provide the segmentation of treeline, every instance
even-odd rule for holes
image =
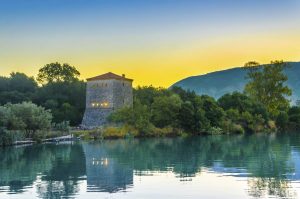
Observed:
[[[120,110],[111,115],[110,121],[117,124],[124,124],[128,127],[132,127],[132,132],[139,136],[148,136],[170,134],[199,134],[246,133],[285,131],[300,130],[300,107],[295,106],[291,107],[287,97],[291,95],[291,91],[285,84],[287,78],[283,72],[283,68],[288,67],[283,61],[276,61],[266,65],[261,66],[255,62],[250,62],[245,65],[245,69],[248,70],[248,75],[249,83],[246,85],[244,93],[235,92],[227,94],[216,100],[210,96],[202,95],[198,95],[192,91],[187,91],[177,87],[168,89],[149,87],[139,87],[134,90],[134,104],[133,108],[127,107]]]
[[[23,73],[15,72],[11,73],[9,77],[0,77],[0,145],[9,145],[14,141],[26,138],[37,140],[50,136],[61,135],[59,132],[69,129],[69,125],[76,126],[80,124],[85,107],[85,82],[78,79],[80,74],[75,67],[66,64],[52,63],[46,65],[40,69],[37,78],[29,77]]]
[[[80,74],[74,67],[67,64],[52,63],[46,65],[40,69],[36,81],[33,77],[29,77],[23,73],[15,72],[11,73],[9,77],[0,77],[0,105],[4,105],[8,103],[16,104],[17,103],[21,103],[25,101],[29,101],[51,111],[54,123],[60,123],[64,121],[69,121],[72,126],[79,125],[81,121],[85,107],[85,82],[78,79]]]
[[[149,86],[134,88],[134,106],[121,109],[111,115],[109,119],[111,123],[105,129],[90,131],[93,137],[155,136],[194,134],[246,133],[285,131],[295,131],[300,129],[300,107],[296,106],[291,107],[288,98],[292,92],[286,84],[287,77],[283,72],[284,68],[288,67],[283,61],[276,61],[266,65],[260,65],[256,62],[249,62],[244,66],[248,73],[246,77],[249,81],[243,93],[228,93],[217,100],[207,95],[198,95],[194,92],[175,87],[168,89]],[[80,125],[85,107],[85,82],[79,79],[80,72],[74,67],[67,64],[53,63],[44,66],[40,69],[37,78],[29,77],[22,73],[11,73],[10,77],[0,77],[0,143],[8,143],[8,137],[15,137],[16,133],[10,133],[17,131],[25,132],[25,138],[40,139],[50,134],[41,134],[40,132],[55,129],[68,129],[69,123],[72,127]]]

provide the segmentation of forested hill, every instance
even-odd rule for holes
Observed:
[[[218,98],[227,93],[235,91],[243,91],[245,85],[247,81],[245,77],[247,72],[244,68],[240,67],[236,67],[238,68],[234,68],[226,70],[209,73],[204,75],[194,76],[189,77],[179,81],[171,86],[179,86],[185,89],[193,90],[198,94],[206,94],[215,98]],[[288,62],[289,66],[291,66],[284,70],[288,77],[288,81],[287,83],[289,87],[293,90],[293,94],[291,99],[293,103],[300,98],[300,62]]]

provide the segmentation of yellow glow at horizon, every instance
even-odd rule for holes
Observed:
[[[180,80],[189,76],[193,76],[238,66],[242,66],[246,62],[254,60],[263,63],[268,63],[272,60],[300,61],[300,30],[294,30],[293,33],[268,33],[257,35],[252,34],[239,36],[234,35],[230,36],[213,38],[208,41],[193,41],[171,45],[163,44],[155,49],[146,47],[142,50],[130,49],[121,49],[116,52],[108,52],[104,53],[100,50],[77,52],[66,52],[62,54],[57,54],[53,52],[49,54],[44,54],[37,59],[36,55],[27,52],[23,54],[17,53],[11,57],[7,56],[2,59],[1,64],[9,67],[0,69],[0,75],[8,75],[13,71],[23,72],[27,74],[36,76],[39,68],[48,63],[56,61],[73,65],[81,72],[81,79],[84,79],[108,72],[112,72],[120,75],[126,73],[126,77],[134,79],[133,86],[144,85],[151,85],[164,87],[168,87]]]

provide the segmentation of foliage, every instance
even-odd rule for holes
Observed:
[[[42,107],[36,105],[30,102],[22,102],[24,103],[16,104],[7,104],[3,106],[0,106],[0,127],[6,128],[8,130],[19,130],[24,131],[26,132],[28,137],[33,137],[36,132],[40,130],[49,130],[51,126],[52,115],[51,114],[48,110],[46,110]]]
[[[206,95],[199,96],[192,91],[187,91],[177,87],[172,88],[168,91],[160,88],[148,87],[139,87],[135,93],[134,100],[134,104],[133,108],[127,107],[117,111],[110,116],[110,121],[120,124],[124,124],[132,126],[143,136],[155,136],[163,128],[172,128],[173,133],[177,128],[188,134],[198,134],[203,133],[214,134],[231,133],[242,134],[246,132],[250,132],[254,133],[266,131],[276,131],[274,125],[270,126],[270,117],[267,109],[263,104],[244,94],[236,92],[224,95],[217,101],[213,98]]]
[[[294,106],[290,108],[288,112],[289,128],[291,128],[293,130],[300,130],[300,107],[298,106]]]
[[[276,125],[279,129],[284,131],[285,130],[286,130],[288,125],[289,117],[287,113],[288,112],[281,111],[278,115],[276,119]]]
[[[105,127],[102,132],[101,137],[106,138],[120,138],[133,137],[138,135],[138,134],[135,128],[131,126],[127,125],[125,125],[121,127],[115,127],[111,126],[109,127]]]
[[[152,86],[137,87],[134,91],[134,100],[133,107],[126,107],[116,111],[108,119],[116,125],[115,131],[107,129],[108,135],[112,134],[117,135],[117,130],[123,133],[125,126],[130,127],[135,136],[151,136],[211,133],[215,134],[222,133],[235,133],[271,131],[276,130],[276,126],[282,130],[292,129],[300,129],[300,112],[298,107],[289,108],[289,102],[285,97],[290,96],[290,90],[285,84],[287,78],[283,71],[287,66],[282,62],[276,61],[268,65],[262,66],[255,62],[250,62],[246,65],[249,82],[245,88],[245,93],[234,92],[225,94],[217,100],[207,95],[198,95],[193,91],[185,90],[179,87],[173,87],[169,89],[161,88],[156,88]],[[49,121],[50,117],[42,119],[34,110],[45,107],[40,113],[45,112],[50,113],[44,109],[50,110],[53,117],[52,129],[56,132],[69,132],[69,126],[80,125],[85,108],[85,98],[86,86],[85,82],[78,80],[80,74],[75,67],[66,64],[50,63],[40,69],[38,76],[39,86],[33,77],[29,77],[22,73],[11,73],[10,77],[0,77],[0,106],[0,121],[0,125],[10,130],[18,129],[26,131],[29,135],[34,132],[39,137],[43,136],[43,130],[51,127],[42,121]],[[90,133],[96,137],[102,136],[105,130],[101,129]],[[32,119],[30,115],[35,115],[42,120]],[[20,104],[11,104],[3,105],[8,102]],[[35,105],[23,101],[32,101]]]
[[[154,98],[164,96],[172,94],[166,89],[162,88],[156,88],[152,86],[142,86],[144,87],[139,86],[133,90],[134,92],[134,96],[135,100],[139,100],[141,104],[147,105],[149,108],[154,101]]]
[[[70,122],[68,121],[64,121],[59,123],[54,123],[51,125],[51,129],[55,131],[66,132],[70,132],[70,127],[71,129],[70,124]]]
[[[68,64],[67,63],[61,64],[57,62],[53,63],[47,64],[45,66],[39,69],[39,73],[38,74],[37,79],[39,83],[44,84],[56,82],[71,82],[75,80],[78,80],[79,75],[80,77],[80,72],[73,66],[71,66]]]
[[[218,105],[214,98],[210,97],[206,95],[205,95],[201,97],[201,99],[203,104],[203,108],[205,112],[205,117],[210,121],[210,125],[215,127],[219,127],[221,126],[221,122],[224,120],[225,114],[224,110]]]
[[[218,104],[226,111],[231,110],[228,114],[229,116],[233,114],[236,117],[238,117],[238,114],[246,111],[253,115],[254,114],[261,115],[265,120],[269,120],[269,115],[266,108],[263,104],[252,98],[244,94],[237,92],[232,92],[234,93],[229,93],[224,95],[220,98],[218,100]],[[238,112],[232,112],[233,110]]]
[[[154,125],[161,128],[163,127],[170,126],[175,126],[178,122],[177,118],[180,110],[182,101],[181,100],[179,96],[175,94],[168,96],[155,97],[153,102],[151,106],[151,111],[152,115],[151,120]]]
[[[19,103],[25,101],[30,101],[33,97],[35,93],[38,88],[37,84],[33,77],[29,77],[24,74],[19,72],[15,73],[14,72],[10,74],[10,77],[0,77],[0,105],[3,105],[7,103]]]
[[[142,135],[146,135],[152,131],[153,125],[150,121],[151,117],[151,113],[148,106],[146,105],[142,105],[138,100],[134,102],[134,106],[133,108],[129,107],[125,107],[111,114],[109,118],[108,119],[113,122],[120,123],[124,123],[135,127]]]
[[[12,144],[13,142],[13,137],[12,133],[11,133],[4,128],[0,128],[0,146],[8,146]]]
[[[85,82],[78,80],[79,73],[74,67],[67,64],[51,63],[40,69],[39,80],[42,85],[38,87],[38,84],[33,77],[29,77],[22,73],[11,73],[9,77],[0,77],[0,105],[3,105],[7,103],[15,104],[27,101],[31,101],[40,106],[50,109],[53,115],[53,120],[56,124],[65,121],[70,121],[70,125],[79,125],[81,122],[85,107]]]
[[[207,129],[207,133],[212,135],[216,135],[224,133],[223,132],[223,130],[221,128],[217,127],[209,127],[211,128]]]
[[[182,104],[181,109],[179,115],[180,126],[187,132],[192,133],[194,134],[203,132],[210,126],[209,121],[205,116],[205,111],[199,107],[195,107],[190,101],[187,101]]]
[[[70,125],[79,125],[81,122],[85,108],[85,84],[83,81],[75,80],[71,82],[52,82],[44,85],[38,89],[34,102],[43,106],[51,110],[53,116],[53,120],[56,124],[65,121],[70,121]]]
[[[279,114],[281,110],[286,111],[289,106],[289,101],[285,97],[291,96],[292,92],[290,88],[284,84],[288,78],[282,71],[288,66],[282,61],[272,61],[270,64],[261,66],[256,62],[249,62],[245,64],[245,67],[248,71],[247,77],[250,81],[246,84],[245,88],[245,92],[251,97],[256,100],[262,103],[273,117],[275,117]]]
[[[108,127],[104,129],[102,135],[103,137],[112,138],[124,138],[126,134],[124,130],[123,132],[120,127]]]

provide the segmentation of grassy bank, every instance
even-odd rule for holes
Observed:
[[[207,135],[230,134],[225,132],[221,129],[216,127],[217,128],[211,128],[205,132],[197,133],[193,134],[186,132],[180,128],[168,127],[160,128],[154,127],[146,132],[137,130],[135,127],[128,125],[121,126],[110,126],[98,128],[87,130],[72,130],[71,132],[75,137],[79,137],[84,140],[90,140],[113,139],[133,138],[150,137],[176,137],[181,136],[185,137],[186,136]],[[239,134],[243,134],[244,132],[238,128],[236,131],[231,133]]]

